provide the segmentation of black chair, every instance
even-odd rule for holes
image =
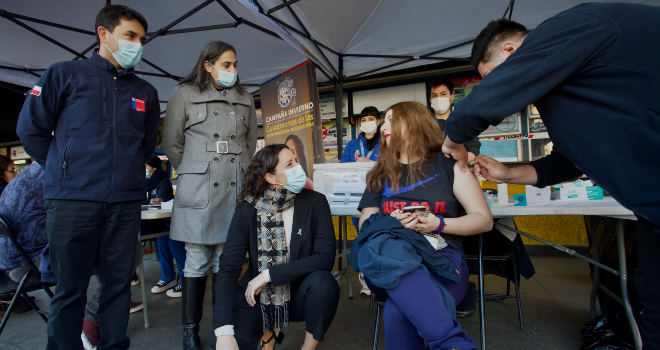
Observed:
[[[479,296],[477,296],[477,286],[472,282],[468,282],[468,289],[465,297],[461,303],[456,306],[456,318],[463,318],[472,316],[476,310],[476,301],[479,301],[480,330],[481,350],[486,350],[485,327],[485,323],[484,302],[485,298],[483,290],[483,276],[482,257],[481,253],[482,249],[482,234],[478,234],[478,252],[477,259],[479,266],[478,280],[479,288]],[[380,319],[386,303],[386,299],[376,296],[372,293],[368,312],[372,312],[372,307],[374,300],[377,307],[377,311],[374,334],[373,345],[372,350],[377,350],[378,339],[380,324]]]
[[[479,253],[482,253],[482,259],[481,266],[486,262],[499,263],[507,268],[501,268],[497,269],[500,275],[503,274],[507,276],[507,291],[505,295],[501,294],[490,294],[484,293],[485,300],[500,301],[510,298],[515,298],[517,302],[520,329],[524,331],[524,325],[519,288],[519,277],[518,268],[515,250],[511,241],[501,233],[495,229],[486,234],[484,249],[482,250],[474,245],[471,237],[463,240],[463,246],[468,264],[472,266],[472,261],[476,262],[479,258]],[[515,291],[515,295],[511,295],[511,282],[513,282]]]
[[[46,284],[41,281],[40,273],[38,269],[24,250],[18,243],[12,230],[8,224],[8,220],[4,216],[0,214],[0,237],[5,237],[9,239],[14,247],[21,255],[24,262],[27,262],[30,269],[21,280],[18,284],[13,281],[6,275],[0,276],[0,295],[7,294],[15,294],[4,316],[0,325],[0,336],[4,329],[15,305],[19,297],[22,297],[37,313],[47,324],[48,320],[48,313],[39,309],[37,305],[33,302],[26,293],[43,289],[52,300],[53,294]],[[30,276],[36,276],[40,282],[27,284],[27,281]]]

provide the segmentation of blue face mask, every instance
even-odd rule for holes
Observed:
[[[149,171],[150,170],[146,170],[146,177],[149,178],[150,178],[151,174],[152,175]]]
[[[306,183],[306,175],[301,165],[300,164],[295,167],[285,170],[283,174],[287,177],[287,184],[282,184],[276,183],[283,186],[287,189],[295,193],[300,193],[304,187]]]
[[[115,37],[108,31],[108,34],[114,38],[118,41],[118,49],[116,52],[112,52],[109,48],[106,42],[106,46],[112,54],[115,59],[123,68],[127,70],[134,67],[141,60],[143,47],[140,43],[136,43],[125,40],[120,40]]]
[[[218,76],[216,79],[214,76],[216,83],[222,87],[226,88],[230,88],[235,85],[235,84],[237,80],[237,73],[233,73],[221,70],[219,70],[213,66],[212,67],[218,71]]]

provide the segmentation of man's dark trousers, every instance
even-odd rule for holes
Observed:
[[[641,330],[644,350],[653,350],[660,349],[660,226],[655,225],[641,216],[637,215],[638,223],[637,239],[638,267],[634,270],[635,278],[635,285],[639,295],[639,299],[644,308],[643,314],[641,316],[642,321],[640,326]]]
[[[137,236],[139,230],[141,211],[141,201],[114,203],[68,200],[47,200],[45,205],[47,210],[47,232],[50,245],[51,263],[58,280],[51,306],[51,312],[48,324],[48,339],[47,350],[83,350],[81,336],[88,286],[95,260],[98,259],[101,288],[99,304],[100,332],[101,342],[97,345],[97,350],[114,349],[128,349],[131,341],[126,336],[130,304],[130,281],[133,271]]]

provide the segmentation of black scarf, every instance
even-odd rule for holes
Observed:
[[[281,189],[271,186],[260,199],[250,197],[246,199],[257,209],[257,251],[259,273],[273,266],[288,263],[289,257],[282,215],[283,211],[293,206],[296,194],[286,189]],[[288,326],[288,307],[290,299],[290,283],[274,287],[271,282],[260,290],[260,299],[263,318],[263,327],[271,331],[280,331],[282,327]]]

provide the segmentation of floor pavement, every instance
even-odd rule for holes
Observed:
[[[588,264],[577,258],[560,255],[531,256],[537,274],[532,278],[521,282],[521,294],[525,325],[525,331],[520,331],[515,299],[486,302],[486,334],[487,348],[493,350],[504,349],[515,350],[520,349],[557,350],[578,349],[581,343],[580,332],[582,325],[589,321],[589,298],[591,287]],[[150,350],[181,349],[181,299],[173,299],[163,294],[152,294],[147,290],[148,309],[151,326],[145,330],[142,311],[131,315],[127,332],[131,340],[131,349]],[[371,350],[376,312],[368,313],[369,298],[356,295],[352,301],[348,299],[347,277],[341,279],[341,298],[336,318],[318,349]],[[12,315],[0,339],[0,350],[27,350],[46,349],[46,324],[31,310],[23,314]],[[304,323],[293,323],[285,331],[285,340],[275,349],[288,350],[300,349],[304,340]],[[209,279],[205,301],[205,307],[201,330],[203,345],[208,345],[208,336],[212,330],[211,288]],[[479,338],[479,317],[477,313],[473,317],[459,319],[460,324],[477,343]],[[145,260],[146,279],[149,290],[160,278],[160,267],[157,261]],[[505,280],[495,276],[485,276],[486,293],[506,293]],[[39,307],[49,311],[48,297],[43,291],[33,293]],[[357,273],[352,273],[353,294],[359,293],[360,284],[357,280]],[[139,285],[131,288],[134,302],[141,300]],[[381,327],[379,349],[386,348]],[[90,297],[96,285],[96,280],[92,279],[88,293]],[[470,278],[476,283],[476,277]]]

